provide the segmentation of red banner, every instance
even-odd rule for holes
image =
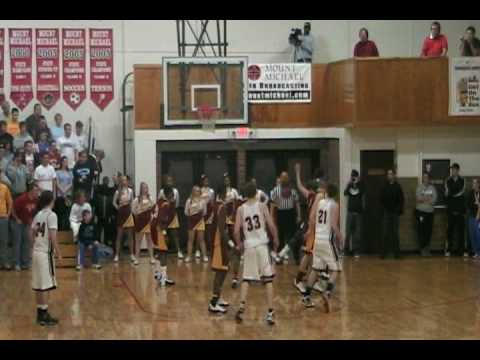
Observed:
[[[0,29],[0,104],[1,102],[2,104],[5,99],[4,86],[4,42],[5,34],[4,29]]]
[[[60,96],[59,65],[59,29],[36,29],[36,54],[37,76],[37,92],[36,97],[46,109],[50,109],[58,100]]]
[[[113,99],[113,33],[112,29],[89,29],[90,59],[90,91],[91,100],[103,111]]]
[[[22,111],[30,102],[33,98],[32,81],[32,29],[9,29],[10,60],[11,82],[11,88],[10,97],[14,104]]]
[[[63,57],[63,99],[73,110],[77,109],[85,99],[86,95],[85,64],[85,48],[86,42],[84,29],[62,29]]]

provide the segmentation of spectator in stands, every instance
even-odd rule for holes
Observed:
[[[422,179],[422,183],[418,185],[416,192],[416,209],[415,214],[418,238],[420,254],[423,256],[430,256],[430,245],[432,233],[434,216],[434,205],[437,200],[437,192],[435,187],[430,183],[430,176],[428,173],[424,173]]]
[[[466,30],[465,35],[461,37],[460,42],[461,42],[460,47],[460,53],[462,57],[467,57],[480,56],[480,40],[476,36],[476,31],[473,26],[469,26]]]
[[[10,191],[8,187],[4,184],[0,182],[0,270],[2,269],[11,270],[10,259],[10,255],[8,246],[9,240],[9,219],[11,215],[13,203]]]
[[[38,184],[42,191],[52,191],[55,195],[56,183],[56,173],[54,169],[49,162],[49,157],[48,153],[44,153],[41,157],[41,163],[35,170],[34,175],[34,179]]]
[[[83,217],[83,211],[87,210],[92,213],[91,205],[87,201],[84,191],[79,191],[75,193],[75,202],[71,208],[69,220],[70,220],[70,227],[73,233],[74,241],[76,244],[78,239],[78,234]]]
[[[24,145],[25,163],[29,172],[30,176],[32,176],[33,177],[35,170],[40,164],[40,159],[38,155],[34,151],[34,145],[32,140],[27,140]]]
[[[58,139],[64,136],[63,117],[60,113],[56,113],[54,117],[55,125],[51,128],[52,140],[56,142]]]
[[[382,259],[393,254],[394,258],[399,258],[400,254],[399,241],[399,216],[403,215],[404,205],[404,196],[402,188],[396,179],[395,170],[391,169],[387,171],[387,182],[381,193],[381,202],[384,214],[383,221],[383,240]]]
[[[17,108],[13,108],[11,112],[11,116],[10,120],[7,120],[7,132],[14,137],[15,137],[19,134],[20,130],[19,125],[20,124],[19,120],[19,116],[20,114],[18,109]]]
[[[49,142],[53,141],[51,133],[51,131],[48,126],[46,118],[42,115],[40,118],[40,121],[38,129],[37,129],[35,141],[38,143],[43,132],[46,132],[47,134],[47,142]]]
[[[103,231],[103,243],[111,245],[113,240],[115,237],[115,222],[116,218],[115,209],[113,206],[113,197],[116,190],[114,187],[110,187],[110,181],[108,177],[103,177],[101,185],[96,186],[94,194],[95,213],[96,213],[98,220],[99,236],[100,240]]]
[[[374,41],[369,40],[369,31],[365,28],[361,28],[359,32],[359,36],[360,40],[355,46],[354,51],[354,57],[378,57],[379,53],[376,45]]]
[[[40,154],[40,156],[44,153],[49,153],[50,151],[50,143],[48,140],[48,132],[42,129],[39,133],[39,138],[36,144],[35,145],[35,149],[38,154]]]
[[[356,258],[358,258],[362,240],[362,220],[365,198],[363,185],[360,180],[359,173],[357,170],[352,170],[350,180],[343,194],[348,198],[348,203],[346,225],[346,232],[345,243],[350,251],[350,254]]]
[[[65,135],[57,140],[57,144],[59,148],[61,156],[65,156],[68,160],[68,164],[69,168],[73,168],[77,160],[77,152],[78,146],[75,138],[72,134],[72,126],[67,122],[64,126]]]
[[[23,149],[25,145],[25,142],[30,141],[33,143],[33,139],[27,131],[26,128],[26,123],[24,122],[20,122],[19,125],[19,131],[18,135],[15,136],[13,143],[14,149]]]
[[[81,121],[77,121],[75,125],[75,137],[77,144],[77,148],[78,152],[85,150],[88,150],[88,141],[87,137],[83,132],[83,124]]]
[[[96,168],[92,161],[89,161],[87,153],[84,149],[79,154],[78,160],[73,169],[74,183],[74,191],[83,190],[89,200],[92,194],[92,189]]]
[[[49,150],[50,166],[51,164],[54,168],[56,170],[60,168],[61,160],[61,155],[57,147],[56,142],[52,142],[49,147]]]
[[[5,149],[11,150],[13,146],[13,136],[7,132],[7,123],[5,120],[1,120],[3,121],[0,121],[0,145],[3,145]]]
[[[93,219],[92,212],[86,209],[82,211],[82,221],[78,233],[78,250],[79,254],[78,259],[78,263],[75,270],[80,271],[85,265],[85,251],[90,248],[92,252],[92,262],[93,268],[97,269],[101,269],[101,265],[99,263],[98,248],[99,244],[98,231],[97,227],[94,223]]]
[[[473,252],[473,258],[480,258],[480,183],[479,179],[473,179],[472,184],[472,189],[469,194],[467,202],[468,213],[469,237]]]
[[[31,135],[33,139],[36,139],[37,135],[37,131],[40,125],[40,123],[42,112],[42,108],[40,103],[36,103],[34,106],[34,110],[32,114],[25,120],[27,126],[27,130],[30,135]]]
[[[445,187],[445,194],[447,205],[447,209],[448,223],[447,227],[448,247],[446,250],[445,256],[455,255],[460,256],[464,253],[464,233],[465,221],[464,217],[465,211],[465,180],[459,175],[460,167],[458,163],[454,163],[451,167],[451,176],[446,180]],[[455,241],[456,243],[456,247],[454,247]]]
[[[7,175],[6,176],[6,171],[2,169],[0,169],[0,183],[2,183],[8,187],[10,191],[11,185],[11,183]]]
[[[0,114],[0,120],[3,121],[7,121],[7,122],[11,119],[10,104],[6,99],[1,105],[1,108],[2,110]]]
[[[13,162],[12,160],[7,169],[6,173],[11,183],[11,192],[14,199],[15,199],[27,191],[27,185],[30,180],[31,182],[31,176],[28,171],[28,169],[24,162],[24,153],[22,149],[15,151],[15,156]]]
[[[441,26],[439,22],[433,22],[431,26],[431,32],[429,36],[424,41],[421,54],[422,57],[440,57],[447,56],[448,50],[448,43],[447,39],[445,35],[441,34]]]
[[[10,161],[9,160],[6,156],[6,152],[4,146],[2,145],[0,145],[0,169],[5,172],[8,166]]]
[[[40,196],[40,187],[34,182],[29,184],[29,191],[24,193],[14,200],[12,215],[15,221],[13,222],[14,246],[15,271],[27,270],[30,266],[30,250],[32,240],[30,234],[30,228],[35,214],[39,196]]]
[[[60,161],[60,169],[56,171],[57,192],[57,196],[55,204],[55,211],[58,216],[58,225],[60,230],[63,231],[67,230],[69,227],[69,213],[72,202],[73,184],[73,176],[72,172],[68,169],[68,160],[66,157],[62,157]]]

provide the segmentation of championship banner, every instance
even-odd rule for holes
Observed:
[[[248,99],[249,103],[311,103],[311,64],[295,63],[286,63],[284,64],[253,64],[248,67],[248,77],[249,81],[248,90]]]
[[[0,104],[1,102],[2,104],[5,99],[4,86],[4,47],[5,31],[4,29],[0,29]]]
[[[449,112],[450,116],[480,116],[480,58],[476,57],[463,57],[461,58],[450,58],[449,61],[450,66],[449,87],[449,103],[450,101]]]
[[[85,29],[62,29],[63,58],[63,99],[73,110],[77,109],[85,99],[86,95],[85,62],[85,51],[86,41],[85,36],[86,32]]]
[[[32,79],[32,29],[9,29],[9,40],[11,83],[10,89],[11,87],[10,97],[14,104],[22,111],[30,102],[33,98]]]
[[[37,90],[36,97],[43,106],[49,110],[58,100],[60,96],[59,60],[59,29],[36,29],[36,55],[37,77]]]
[[[89,29],[90,59],[90,92],[91,100],[103,111],[113,99],[113,29]]]

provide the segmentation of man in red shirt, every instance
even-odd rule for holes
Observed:
[[[21,195],[15,199],[13,207],[12,215],[15,220],[14,225],[14,246],[15,270],[19,271],[28,269],[30,264],[30,255],[31,243],[30,228],[36,209],[39,196],[41,191],[37,183],[33,183],[29,185],[29,191]]]
[[[359,32],[360,41],[355,45],[354,52],[354,57],[378,57],[379,53],[375,43],[369,39],[369,33],[366,28],[362,28]]]
[[[425,39],[423,44],[421,56],[424,57],[439,57],[446,56],[448,51],[448,42],[446,36],[441,34],[441,27],[439,22],[433,22],[431,26],[431,31],[430,36]]]

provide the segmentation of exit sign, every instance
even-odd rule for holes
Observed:
[[[241,140],[245,140],[254,138],[256,134],[256,131],[247,127],[241,127],[231,130],[231,133],[230,131],[231,138]]]

